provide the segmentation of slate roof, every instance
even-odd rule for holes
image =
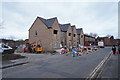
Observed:
[[[89,36],[91,35],[84,34],[84,36],[94,38],[96,37]]]
[[[66,24],[59,24],[59,28],[60,26],[61,31],[66,32],[67,32],[70,25],[70,23]]]
[[[72,27],[72,32],[75,27],[75,25],[70,26]]]
[[[53,22],[54,24],[55,19],[57,19],[57,17],[52,18],[48,19],[43,19],[45,18],[38,17],[48,28],[52,28]]]
[[[82,28],[78,28],[80,29],[76,29],[78,35],[80,35],[82,31]]]

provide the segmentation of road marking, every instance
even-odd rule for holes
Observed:
[[[85,79],[87,80],[91,80],[93,78],[103,65],[111,55],[112,54],[112,50],[110,53],[110,54],[105,57],[95,69],[91,72],[90,76]]]

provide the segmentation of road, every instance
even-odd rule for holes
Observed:
[[[98,76],[98,78],[111,78],[115,80],[119,80],[117,79],[119,74],[118,71],[119,73],[118,69],[119,71],[118,66],[118,56],[120,55],[115,54],[117,55],[111,55],[111,57],[107,60],[105,64],[101,70],[101,71]]]
[[[29,63],[22,65],[12,67],[4,69],[3,70],[3,75],[2,73],[3,78],[85,78],[89,76],[90,74],[104,58],[110,53],[111,49],[111,48],[107,47],[109,48],[104,48],[88,54],[84,54],[81,56],[72,57],[71,55],[65,56],[67,55],[44,55],[43,57],[39,56],[39,54],[31,56],[28,57],[30,57],[29,60],[31,60],[30,63]]]

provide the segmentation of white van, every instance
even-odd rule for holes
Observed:
[[[14,53],[14,49],[7,45],[3,43],[0,43],[0,53],[5,54],[9,54]]]
[[[104,42],[103,41],[99,41],[98,44],[98,45],[100,48],[104,48]]]

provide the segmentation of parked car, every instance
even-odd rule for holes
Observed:
[[[0,43],[0,53],[5,54],[10,54],[14,53],[15,50],[9,46],[3,43]]]
[[[60,49],[55,50],[56,52],[61,53],[63,52],[61,51],[66,49],[62,48]]]
[[[97,46],[93,46],[92,50],[96,51],[97,49],[98,51],[98,47]]]

